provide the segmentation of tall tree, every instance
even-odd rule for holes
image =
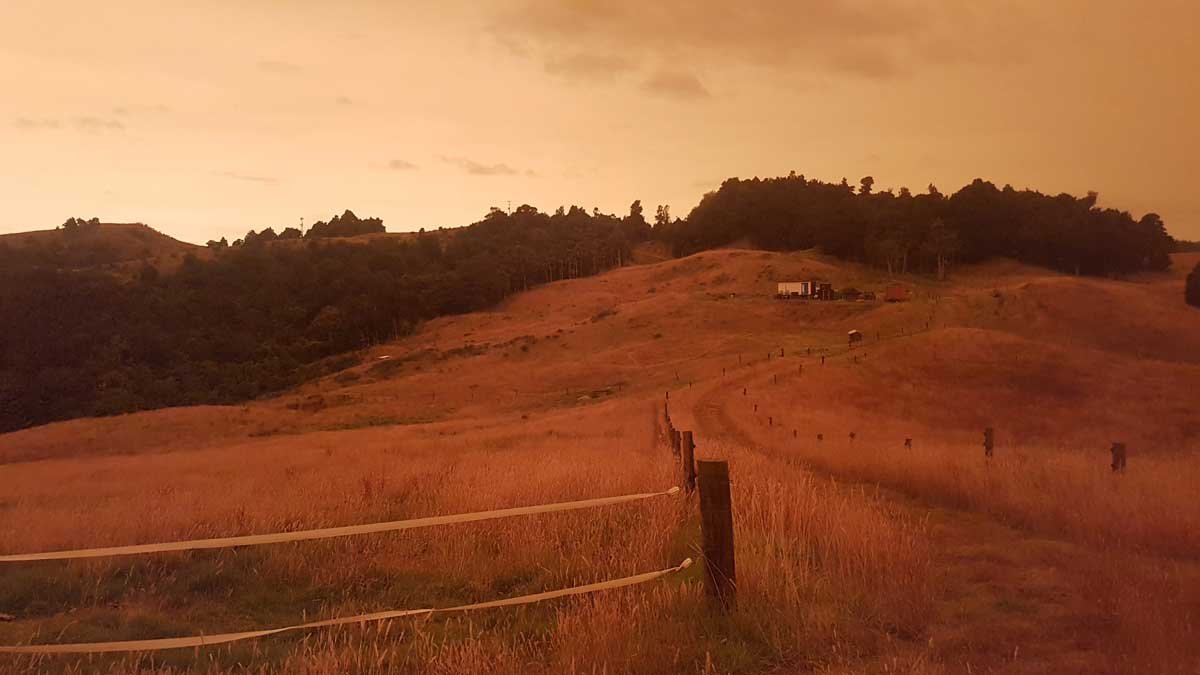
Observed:
[[[925,242],[926,251],[936,260],[936,272],[938,280],[945,280],[948,264],[958,252],[960,245],[957,234],[947,226],[941,218],[936,218],[930,226]]]
[[[655,222],[654,226],[656,229],[660,228],[664,228],[670,224],[670,210],[669,205],[659,205],[656,210]]]

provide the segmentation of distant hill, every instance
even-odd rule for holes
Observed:
[[[69,229],[44,230],[0,235],[0,261],[12,259],[28,264],[66,269],[80,269],[113,267],[135,262],[182,258],[185,253],[201,251],[202,247],[177,240],[140,223],[85,223]]]
[[[15,237],[0,253],[0,431],[66,418],[177,405],[236,402],[287,389],[321,372],[323,359],[408,334],[424,320],[486,308],[521,290],[551,282],[592,275],[629,262],[632,248],[650,235],[650,227],[640,216],[621,218],[576,207],[549,215],[524,205],[511,214],[495,209],[479,223],[453,231],[394,234],[358,230],[383,227],[377,218],[359,219],[348,211],[319,236],[279,238],[270,228],[227,245],[190,247],[142,226],[115,226],[69,221],[63,230]]]

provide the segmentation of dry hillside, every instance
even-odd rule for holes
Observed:
[[[363,351],[359,365],[276,398],[236,407],[185,408],[65,422],[0,436],[0,554],[309,528],[662,489],[677,482],[677,469],[662,442],[662,403],[668,390],[676,425],[696,430],[700,455],[731,459],[741,602],[732,617],[709,612],[694,569],[655,585],[520,609],[325,631],[203,650],[95,659],[0,657],[0,671],[104,669],[353,672],[1196,672],[1200,659],[1194,616],[1200,609],[1200,510],[1194,503],[1200,430],[1190,391],[1200,379],[1200,314],[1182,303],[1182,277],[1174,273],[1120,281],[1067,277],[1002,261],[960,271],[945,283],[905,277],[914,294],[905,304],[773,300],[775,282],[813,276],[860,289],[883,289],[885,274],[819,256],[730,249],[630,267],[517,295],[492,311],[433,320],[410,338]],[[280,625],[309,617],[493,599],[659,569],[697,552],[695,505],[682,498],[633,506],[325,542],[0,568],[0,610],[16,619],[0,625],[0,644],[131,639]],[[1130,469],[1116,477],[1106,467],[1112,440],[1130,445]],[[985,463],[980,443],[983,426],[996,427],[997,457]],[[849,351],[845,333],[853,328],[867,339]]]
[[[122,268],[124,264],[145,261],[165,265],[172,260],[180,260],[185,253],[201,251],[201,247],[174,239],[140,223],[101,223],[97,225],[83,225],[72,231],[60,229],[35,231],[0,235],[0,246],[35,254],[63,268]]]

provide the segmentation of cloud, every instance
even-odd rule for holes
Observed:
[[[881,51],[859,50],[841,56],[830,65],[843,72],[872,79],[889,79],[903,74],[908,71],[898,62]]]
[[[707,98],[712,95],[697,77],[689,73],[680,71],[659,71],[643,82],[641,86],[645,90],[652,93],[685,100],[693,100]]]
[[[215,172],[215,175],[221,176],[241,181],[265,184],[276,184],[280,181],[274,177],[252,175],[229,171]]]
[[[352,105],[353,101],[349,97],[345,96],[338,96],[335,101],[340,105]]]
[[[76,128],[82,131],[90,133],[98,133],[108,131],[121,132],[125,130],[124,124],[118,120],[88,116],[73,119],[73,123]]]
[[[62,127],[62,123],[60,120],[51,118],[41,118],[19,117],[14,122],[14,126],[23,130],[32,130],[57,129]]]
[[[90,116],[81,116],[68,119],[20,117],[15,120],[14,125],[19,129],[30,131],[55,130],[70,128],[86,133],[121,132],[125,131],[125,125],[117,119]]]
[[[126,116],[146,114],[165,114],[171,112],[171,108],[162,104],[134,104],[120,106],[113,108],[112,113],[118,116]]]
[[[634,65],[628,60],[622,57],[599,54],[583,53],[575,53],[564,56],[553,56],[548,58],[544,65],[546,72],[569,80],[590,81],[607,81],[633,69]]]
[[[517,175],[522,172],[506,163],[484,164],[470,159],[459,157],[452,157],[442,156],[441,160],[447,163],[457,166],[469,174],[481,176],[494,176]]]
[[[303,71],[303,67],[293,63],[283,61],[269,60],[260,60],[257,65],[263,71],[275,74],[284,75],[293,75]]]
[[[834,75],[871,80],[900,78],[924,66],[978,62],[984,57],[999,61],[1022,49],[1019,39],[1013,39],[1013,24],[1020,21],[1019,12],[993,7],[940,3],[935,0],[825,0],[816,3],[787,0],[735,3],[724,0],[660,0],[652,4],[637,0],[529,0],[494,11],[488,26],[495,42],[511,52],[540,60],[548,73],[583,79],[611,78],[629,70],[684,70],[695,73],[745,67],[767,69],[799,79]],[[1007,36],[996,35],[999,26]]]
[[[392,159],[387,163],[386,168],[390,170],[399,171],[406,171],[419,169],[419,167],[415,164],[402,159]]]

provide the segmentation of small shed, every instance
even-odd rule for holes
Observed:
[[[911,292],[909,288],[900,284],[890,284],[885,291],[885,301],[890,302],[904,302],[911,300]]]
[[[781,299],[800,298],[812,298],[817,296],[817,291],[822,282],[815,280],[801,280],[803,281],[781,282],[777,283],[777,297]]]
[[[861,332],[857,330],[849,330],[848,333],[848,344],[852,346],[857,343],[862,342],[863,336]]]

